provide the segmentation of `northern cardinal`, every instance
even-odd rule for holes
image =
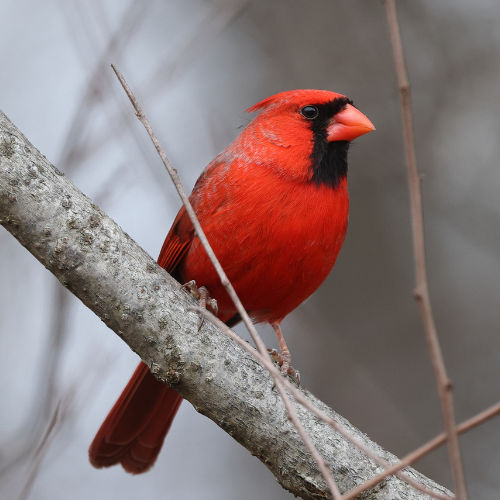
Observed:
[[[280,329],[282,319],[316,290],[332,269],[344,240],[348,222],[347,155],[350,141],[375,129],[369,119],[354,107],[352,101],[343,95],[323,90],[295,90],[275,94],[247,110],[260,113],[221,154],[209,164],[195,184],[190,199],[209,241],[247,311],[255,322],[269,322],[277,333],[281,349],[282,369],[289,369],[290,356]],[[154,378],[146,365],[141,362],[96,435],[89,449],[90,462],[96,467],[105,467],[120,463],[130,473],[143,473],[154,463],[182,399],[177,392]],[[233,326],[240,318],[194,232],[185,210],[181,208],[165,240],[157,262],[182,284],[192,280],[206,287],[217,302],[219,318]]]

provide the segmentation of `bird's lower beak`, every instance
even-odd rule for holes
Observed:
[[[375,130],[375,128],[371,121],[362,113],[353,106],[347,103],[345,109],[336,114],[331,120],[327,130],[327,141],[351,141],[362,135]]]

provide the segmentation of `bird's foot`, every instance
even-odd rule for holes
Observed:
[[[183,289],[187,289],[193,297],[197,300],[200,307],[208,310],[216,316],[218,315],[218,307],[216,299],[211,298],[208,289],[204,286],[198,287],[195,280],[191,280],[184,284],[179,288]],[[204,322],[204,318],[202,318],[199,326],[198,331],[200,330]]]
[[[283,350],[279,352],[275,349],[268,349],[268,352],[273,360],[278,363],[281,368],[281,372],[283,376],[289,375],[296,383],[299,388],[300,386],[300,375],[299,371],[294,369],[290,364],[291,360],[291,356],[289,350]]]

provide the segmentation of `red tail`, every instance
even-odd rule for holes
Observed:
[[[132,473],[142,473],[149,469],[154,463],[181,402],[182,398],[177,392],[155,379],[145,364],[140,363],[126,387],[98,431],[89,449],[89,459],[93,466],[100,468],[121,463],[126,471]],[[158,264],[176,277],[175,270],[190,246],[194,233],[184,208],[182,208],[165,240],[158,259]]]
[[[177,392],[155,379],[145,364],[140,363],[126,387],[101,426],[92,443],[89,450],[90,461],[96,468],[105,467],[120,463],[128,473],[142,473],[149,469],[154,463],[181,402],[182,398]]]

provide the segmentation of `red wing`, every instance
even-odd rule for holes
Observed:
[[[159,265],[172,275],[178,265],[190,247],[194,234],[194,230],[184,207],[182,207],[177,216],[164,242],[157,261]]]
[[[175,271],[184,256],[188,250],[194,237],[194,229],[185,209],[184,205],[180,210],[165,240],[157,261],[160,266],[175,277]],[[197,180],[190,197],[190,201],[194,206],[196,212],[197,209],[196,204],[197,194],[208,186],[215,177],[219,177],[217,174],[219,168],[227,169],[227,162],[216,159],[209,164]],[[218,202],[215,198],[211,200],[210,210],[215,211],[222,202],[224,198]]]

